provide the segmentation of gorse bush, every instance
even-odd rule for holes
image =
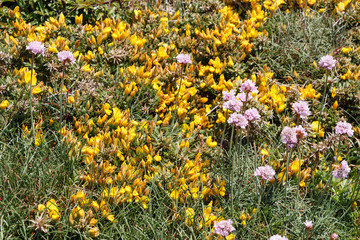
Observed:
[[[6,2],[1,9],[0,82],[0,161],[3,167],[0,171],[2,186],[0,194],[1,236],[5,239],[269,239],[356,239],[359,235],[359,129],[359,60],[358,22],[359,2],[339,1],[212,1],[54,1]]]

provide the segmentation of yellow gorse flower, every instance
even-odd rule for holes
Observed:
[[[0,109],[6,109],[8,107],[9,103],[9,101],[7,100],[3,100],[0,104]]]

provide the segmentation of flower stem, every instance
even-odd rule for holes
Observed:
[[[321,123],[322,125],[322,116],[323,112],[326,102],[327,97],[326,92],[327,88],[328,76],[328,71],[326,71],[325,78],[325,88],[323,94],[323,98],[321,106],[320,117],[318,127],[318,132],[319,134]],[[324,130],[325,132],[325,129]]]
[[[286,181],[288,181],[288,172],[289,162],[291,158],[293,150],[293,149],[292,147],[289,153],[287,150],[286,157],[286,174],[287,178],[286,176]],[[283,174],[281,179],[279,183],[282,184],[284,179],[285,174]],[[286,191],[286,188],[285,189]]]
[[[255,213],[254,220],[253,219],[254,224],[256,224],[257,214],[259,210],[261,202],[263,191],[264,193],[265,185],[265,180],[262,179],[260,184],[259,197]],[[251,230],[250,239],[252,239],[252,234],[253,230],[252,232]]]
[[[62,134],[63,120],[63,89],[64,85],[65,69],[65,63],[63,63],[63,70],[61,75],[59,76],[61,76],[61,80],[60,95],[60,135]]]
[[[234,157],[235,155],[233,154],[232,160],[232,164],[231,179],[230,185],[231,191],[230,198],[231,196],[231,213],[233,217],[234,215],[234,175],[235,161]]]
[[[182,66],[181,64],[180,73],[181,77],[180,80],[179,89],[176,96],[175,103],[174,116],[172,116],[173,120],[172,119],[172,124],[174,124],[175,119],[177,115],[178,108],[179,94],[180,93],[183,79],[183,75]]]
[[[224,137],[225,135],[226,125],[228,117],[228,111],[226,111],[225,114],[225,121],[222,134],[221,143],[220,145],[222,149]]]
[[[32,129],[31,131],[33,136],[35,137],[34,121],[33,117],[32,102],[32,83],[34,71],[34,65],[35,57],[33,53],[32,54],[31,69],[30,86],[30,107],[31,123],[31,129]]]

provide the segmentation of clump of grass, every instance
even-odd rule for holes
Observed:
[[[332,14],[326,13],[319,13],[313,10],[309,10],[306,17],[303,11],[293,11],[287,12],[281,11],[277,11],[275,15],[267,21],[262,28],[268,32],[268,36],[259,43],[254,51],[254,56],[249,60],[261,68],[265,64],[271,68],[275,73],[274,77],[286,83],[290,83],[296,80],[297,83],[305,83],[321,77],[321,73],[313,68],[313,62],[317,63],[322,56],[332,53],[347,44],[346,25],[342,17],[336,19]],[[296,71],[298,75],[294,73]]]

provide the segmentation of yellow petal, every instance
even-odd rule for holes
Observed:
[[[42,91],[40,86],[37,86],[32,89],[32,94],[36,95],[37,94],[41,93],[41,91]]]
[[[0,109],[4,109],[8,107],[9,103],[9,101],[5,100],[3,101],[2,101],[0,105]]]

